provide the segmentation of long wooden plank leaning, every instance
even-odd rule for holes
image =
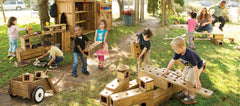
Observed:
[[[145,66],[147,67],[142,67],[139,71],[139,73],[144,74],[147,76],[151,77],[154,81],[156,80],[161,81],[166,81],[184,88],[195,92],[199,94],[203,95],[207,97],[210,97],[213,93],[214,92],[205,88],[202,88],[198,89],[194,87],[195,86],[191,84],[183,81],[181,77],[179,77],[176,75],[169,73],[168,75],[164,76],[160,75],[164,72],[164,69],[157,68],[150,66]],[[154,85],[158,85],[155,83],[159,83],[159,82],[153,82],[156,84]]]

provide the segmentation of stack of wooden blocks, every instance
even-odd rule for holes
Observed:
[[[37,71],[36,71],[34,76],[34,74],[26,73],[22,75],[22,82],[27,82],[25,83],[34,82],[32,81],[37,80],[42,79],[46,77],[45,73],[42,71]]]
[[[103,42],[101,41],[97,41],[95,42],[89,46],[88,52],[88,56],[90,56],[97,52],[99,50],[103,47]]]
[[[213,38],[211,38],[211,41],[215,44],[219,46],[223,46],[223,44],[224,34],[213,34]]]
[[[117,83],[117,81],[120,77],[120,82],[122,78],[126,80],[122,80],[122,81],[126,81],[127,77],[129,77],[128,73],[130,72],[128,71],[118,71],[118,78],[113,81],[109,84],[107,86],[100,94],[99,96],[100,102],[101,105],[106,106],[129,106],[136,105],[153,106],[157,106],[161,103],[168,100],[169,99],[175,94],[180,91],[184,88],[194,91],[199,94],[203,95],[207,97],[211,96],[213,92],[209,90],[204,88],[198,89],[193,86],[193,85],[183,81],[182,76],[181,78],[182,73],[180,72],[175,72],[170,70],[168,75],[164,76],[160,75],[167,69],[163,68],[158,68],[150,66],[145,66],[138,71],[138,79],[136,80],[131,81],[129,84],[129,88],[127,90],[127,84],[126,86],[122,86],[114,87],[122,90],[117,91],[117,92],[113,90],[111,86],[115,85],[111,83]],[[130,84],[134,82],[134,86],[133,88]],[[122,89],[120,87],[124,87]]]
[[[130,44],[131,52],[131,56],[134,58],[138,58],[140,56],[142,49],[141,51],[140,44],[138,43],[133,42],[131,43]]]
[[[17,48],[16,51],[16,57],[18,61],[30,61],[34,60],[38,57],[44,54],[45,53],[44,49],[45,48],[41,46],[33,49],[29,49],[25,50],[21,48]]]

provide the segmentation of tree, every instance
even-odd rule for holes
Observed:
[[[183,7],[184,5],[184,0],[174,0],[175,3],[178,4]]]
[[[38,0],[39,9],[39,13],[41,28],[43,30],[45,30],[44,25],[45,27],[45,23],[50,21],[49,12],[48,0]]]
[[[148,0],[147,7],[147,11],[148,13],[152,13],[154,17],[155,15],[155,14],[158,9],[158,0]]]
[[[117,0],[119,7],[119,11],[120,15],[119,18],[122,19],[122,16],[121,11],[125,10],[124,9],[124,0]]]

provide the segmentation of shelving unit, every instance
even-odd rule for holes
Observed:
[[[105,19],[107,22],[107,28],[108,30],[112,30],[113,29],[112,24],[112,2],[107,2],[107,3],[99,1],[97,4],[97,8],[101,10],[99,11],[97,15],[98,15],[98,20],[97,18],[98,22],[97,20],[98,23],[101,19]],[[111,9],[101,9],[103,7],[108,7]]]

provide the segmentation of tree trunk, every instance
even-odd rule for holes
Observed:
[[[50,21],[49,12],[48,0],[38,0],[39,10],[40,21],[41,27],[42,30],[46,30],[44,27],[46,22],[49,22]]]
[[[166,18],[166,0],[162,0],[162,26],[166,25],[165,24]]]
[[[123,8],[124,4],[124,0],[117,0],[119,7],[119,11],[120,15],[119,18],[122,19],[122,14],[121,13],[123,9],[124,11],[124,6]]]
[[[140,22],[143,22],[144,20],[144,0],[141,0],[141,4],[140,15]]]

